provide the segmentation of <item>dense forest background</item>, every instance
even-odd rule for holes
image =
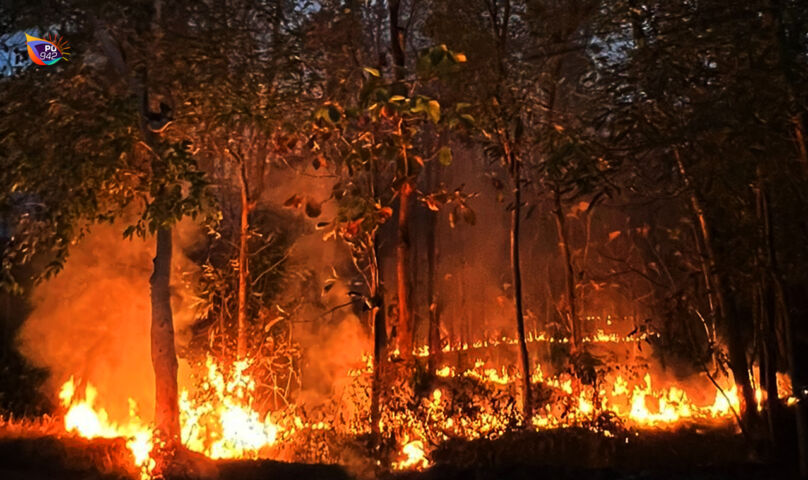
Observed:
[[[2,302],[0,409],[20,416],[52,409],[41,388],[51,377],[79,370],[113,384],[141,384],[145,405],[157,404],[157,423],[170,431],[176,383],[161,381],[212,353],[222,358],[264,358],[267,407],[329,388],[343,357],[374,352],[374,392],[383,388],[383,360],[394,350],[413,373],[436,370],[442,348],[503,336],[518,340],[506,361],[528,373],[537,360],[585,378],[601,358],[584,341],[600,331],[643,336],[658,363],[673,377],[730,371],[741,395],[743,428],[772,444],[796,430],[804,461],[808,446],[804,401],[798,402],[794,420],[777,401],[776,373],[790,374],[796,396],[804,400],[807,329],[808,193],[808,9],[801,0],[701,1],[585,0],[153,1],[5,1],[0,11],[0,39],[7,59],[0,82],[0,230]],[[51,67],[28,66],[21,32],[57,33],[69,40],[71,57]],[[538,347],[528,341],[540,332],[570,342]],[[764,409],[753,409],[757,384],[770,393]],[[521,404],[527,416],[533,404],[527,373]],[[94,338],[94,365],[86,366],[89,337]],[[428,346],[430,353],[422,363],[412,353]]]

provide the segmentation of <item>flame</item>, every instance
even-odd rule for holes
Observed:
[[[397,470],[420,470],[429,466],[429,462],[426,457],[423,442],[420,440],[408,441],[405,438],[405,443],[402,449],[403,460],[393,463],[393,468]]]
[[[211,358],[207,358],[206,376],[197,395],[193,395],[185,388],[180,393],[181,431],[183,444],[190,449],[204,454],[212,459],[231,458],[255,458],[261,449],[275,444],[279,429],[267,416],[262,417],[252,406],[255,381],[246,371],[250,365],[248,361],[234,362],[230,375],[226,375]],[[128,422],[121,425],[111,422],[105,409],[95,405],[98,395],[97,389],[89,383],[85,386],[83,396],[77,395],[75,380],[71,377],[60,389],[59,398],[66,411],[64,417],[65,430],[89,439],[100,437],[107,438],[123,437],[133,457],[135,466],[140,470],[142,479],[150,478],[156,463],[151,456],[154,444],[153,431],[138,416],[136,402],[129,398],[130,413]]]
[[[98,392],[94,386],[88,383],[84,389],[83,399],[77,395],[76,387],[73,376],[60,388],[59,397],[61,403],[67,410],[64,417],[65,428],[66,432],[73,432],[82,437],[90,439],[95,438],[126,438],[126,444],[134,459],[134,464],[140,472],[141,479],[151,478],[151,474],[155,467],[155,461],[150,457],[153,447],[153,430],[142,422],[137,413],[137,407],[134,400],[129,399],[130,415],[129,421],[123,425],[118,425],[110,421],[106,410],[95,406]]]
[[[451,438],[496,438],[514,427],[514,420],[537,430],[579,426],[612,438],[617,432],[597,423],[601,413],[611,412],[631,429],[674,428],[687,422],[729,422],[739,409],[738,393],[730,379],[719,379],[718,384],[724,386],[709,398],[693,384],[666,385],[651,374],[637,368],[621,374],[606,374],[598,386],[588,385],[566,372],[550,376],[539,364],[530,374],[535,387],[549,393],[549,400],[535,408],[532,418],[513,417],[519,413],[518,401],[490,402],[483,396],[475,397],[473,409],[459,408],[451,386],[454,378],[481,385],[481,395],[500,395],[504,398],[518,399],[522,373],[512,367],[497,366],[478,358],[471,367],[465,370],[448,365],[441,366],[436,373],[449,388],[438,387],[421,399],[417,409],[386,409],[380,422],[380,429],[398,440],[392,468],[398,470],[417,470],[429,467],[432,446]],[[361,416],[368,408],[359,400],[353,400],[358,421],[339,420],[337,414],[318,420],[301,417],[293,406],[272,416],[260,407],[250,361],[240,361],[224,366],[209,357],[194,391],[183,389],[180,395],[182,442],[190,449],[214,459],[270,457],[278,452],[277,446],[297,442],[303,432],[330,431],[351,435],[366,433],[370,429]],[[80,395],[72,377],[61,388],[59,397],[65,408],[65,430],[87,438],[104,437],[124,437],[143,478],[148,478],[154,468],[152,431],[137,415],[137,405],[130,399],[130,420],[121,426],[111,422],[105,410],[97,405],[98,391],[90,384],[85,385]],[[372,355],[364,354],[359,367],[346,372],[360,390],[366,391],[373,365]],[[787,403],[793,398],[785,377],[777,379],[781,400]],[[623,337],[599,333],[591,336],[590,341],[624,341]],[[459,345],[462,349],[476,348],[478,342]],[[547,338],[535,333],[531,339]]]
[[[246,372],[250,366],[250,361],[235,361],[228,376],[216,363],[213,358],[208,357],[206,364],[207,375],[201,383],[200,392],[194,396],[187,390],[183,389],[180,396],[180,418],[182,429],[182,441],[189,448],[215,459],[230,458],[256,458],[261,449],[272,445],[277,441],[278,427],[270,420],[268,415],[262,416],[253,407],[254,400],[255,380]]]

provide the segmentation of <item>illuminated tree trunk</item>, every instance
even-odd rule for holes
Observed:
[[[380,432],[381,409],[380,400],[383,385],[383,372],[385,360],[387,353],[387,339],[384,298],[382,290],[381,273],[382,269],[379,264],[379,248],[374,237],[374,245],[372,249],[371,270],[371,297],[372,307],[370,313],[374,339],[374,347],[370,413],[371,431],[377,439]]]
[[[510,250],[514,292],[514,303],[521,364],[523,413],[526,423],[529,423],[532,413],[531,378],[530,366],[525,334],[523,306],[522,283],[520,260],[520,247],[519,243],[521,206],[521,181],[519,161],[509,151],[509,156],[511,160],[512,176],[514,183],[514,203],[511,215]]]
[[[152,316],[151,327],[151,355],[156,384],[155,422],[158,430],[163,438],[170,441],[178,441],[180,437],[180,429],[178,403],[177,371],[178,367],[174,339],[174,331],[170,297],[170,272],[172,257],[172,230],[167,228],[160,228],[156,235],[156,251],[153,263],[153,272],[150,279]]]
[[[427,287],[429,319],[428,330],[428,343],[429,347],[428,368],[429,372],[436,372],[442,355],[440,340],[440,313],[438,307],[438,301],[436,289],[437,271],[437,244],[436,239],[437,217],[437,212],[430,210],[427,212],[428,218],[428,222],[426,238],[427,248]],[[437,170],[433,162],[429,168],[430,170],[428,179],[431,187],[433,186]]]
[[[403,359],[412,361],[414,330],[412,309],[411,258],[411,247],[410,230],[412,205],[412,197],[414,190],[408,163],[406,147],[402,147],[403,173],[404,181],[399,189],[398,243],[396,253],[396,265],[398,308],[398,340],[400,353]],[[394,77],[398,82],[403,78],[405,66],[405,53],[403,45],[403,32],[399,25],[400,0],[390,0],[388,4],[391,54],[393,59],[393,71]],[[399,135],[401,130],[399,124]]]
[[[160,434],[168,443],[179,442],[180,438],[177,375],[178,364],[176,354],[173,320],[170,299],[170,271],[172,256],[172,232],[170,228],[161,227],[156,234],[156,251],[153,263],[153,272],[150,278],[151,302],[151,356],[155,379],[155,423]],[[96,18],[91,17],[91,21],[95,24],[95,34],[109,62],[128,86],[131,93],[137,98],[140,105],[139,126],[144,142],[155,157],[154,162],[160,161],[156,135],[145,122],[149,115],[148,87],[145,77],[141,80],[137,78],[130,69],[122,52],[105,27],[100,24]],[[155,0],[152,27],[156,35],[160,35],[159,23],[162,1]]]
[[[412,201],[413,187],[408,180],[402,186],[399,191],[399,197],[400,203],[398,225],[398,239],[396,263],[399,325],[398,329],[400,354],[406,360],[412,360],[414,332],[411,299],[410,277],[411,279],[410,263],[411,255],[410,232]]]
[[[575,352],[579,349],[581,340],[581,331],[580,322],[576,308],[576,298],[575,285],[576,281],[566,229],[564,215],[561,203],[560,193],[555,192],[555,207],[554,212],[559,240],[559,246],[565,266],[565,273],[566,287],[568,302],[568,311],[571,330],[571,343],[572,351]]]
[[[250,207],[248,185],[246,175],[246,166],[243,159],[240,166],[241,194],[241,212],[239,240],[238,268],[239,268],[238,291],[237,324],[237,359],[244,359],[247,355],[247,346],[248,342],[247,327],[247,303],[249,268],[248,249],[249,227],[249,215]]]

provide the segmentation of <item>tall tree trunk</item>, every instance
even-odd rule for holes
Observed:
[[[781,407],[778,396],[776,377],[777,361],[777,345],[775,333],[776,306],[770,286],[765,279],[765,275],[762,271],[762,281],[755,288],[756,317],[755,322],[759,339],[759,362],[758,366],[759,388],[766,392],[765,412],[769,439],[769,448],[771,453],[778,455],[780,451],[778,447],[780,437],[777,420],[780,416]]]
[[[796,348],[794,336],[794,322],[790,310],[786,290],[782,282],[782,278],[774,242],[774,233],[771,227],[771,213],[767,193],[761,180],[759,184],[759,203],[763,219],[765,244],[767,253],[767,266],[776,304],[782,320],[786,343],[786,356],[789,372],[793,385],[793,391],[798,392],[802,390],[803,373],[803,367],[797,359]],[[795,406],[795,415],[797,434],[797,443],[800,474],[803,478],[808,477],[808,412],[804,401],[799,401]],[[775,317],[773,316],[769,318],[772,323],[767,330],[773,335]],[[776,384],[773,388],[776,397]],[[776,383],[776,379],[768,379]],[[771,344],[775,343],[772,337]]]
[[[389,0],[388,4],[389,22],[389,31],[391,46],[391,54],[393,58],[394,77],[398,80],[403,79],[405,63],[404,36],[405,32],[403,32],[399,25],[400,0]]]
[[[248,250],[249,228],[249,218],[250,206],[248,184],[244,159],[242,158],[240,168],[241,198],[241,207],[239,241],[238,266],[239,271],[238,286],[237,329],[237,359],[241,360],[247,357],[248,343],[247,320],[247,303],[249,268]]]
[[[398,242],[396,252],[396,263],[398,306],[398,327],[399,345],[401,357],[408,361],[412,359],[414,333],[411,300],[411,244],[410,233],[413,187],[409,181],[405,181],[399,191]]]
[[[428,327],[428,343],[429,347],[428,370],[434,373],[437,369],[441,359],[440,324],[440,313],[438,305],[437,284],[437,261],[438,254],[437,250],[436,233],[438,214],[430,209],[427,213],[428,217],[428,223],[426,235],[427,251],[427,293],[429,320]],[[435,187],[437,170],[432,162],[429,167],[429,181],[430,187]]]
[[[565,223],[565,219],[559,192],[555,192],[555,205],[554,212],[559,240],[559,246],[565,265],[565,272],[566,288],[568,300],[568,308],[569,320],[571,327],[571,346],[573,352],[577,352],[580,347],[582,335],[580,321],[577,314],[575,285],[576,281],[566,229]]]
[[[511,218],[510,247],[511,265],[513,276],[514,301],[522,374],[522,389],[523,415],[527,425],[530,421],[532,413],[531,376],[528,352],[526,343],[523,306],[522,279],[521,275],[519,238],[520,234],[521,198],[521,178],[519,161],[512,157],[512,175],[514,182],[514,203]]]
[[[152,364],[155,375],[155,422],[159,433],[168,444],[180,443],[180,432],[177,375],[178,364],[176,354],[173,321],[170,299],[170,273],[172,254],[172,230],[164,226],[156,232],[156,251],[153,263],[153,270],[150,280],[152,318],[150,335]],[[147,118],[154,115],[149,110],[149,100],[148,83],[145,77],[146,68],[142,79],[132,72],[119,45],[97,18],[91,15],[90,20],[94,27],[95,33],[103,52],[114,69],[126,84],[139,103],[139,127],[144,142],[154,155],[152,171],[158,170],[159,164],[162,160],[159,156],[158,134],[152,131],[147,124]],[[161,38],[160,19],[162,8],[162,0],[155,0],[151,26],[156,38]],[[165,125],[170,120],[162,117],[158,123]]]
[[[397,292],[398,298],[398,333],[400,354],[404,360],[408,361],[412,360],[414,332],[412,305],[411,245],[410,232],[412,205],[412,198],[414,190],[412,175],[409,169],[406,147],[402,147],[403,173],[404,180],[399,190],[398,243],[396,253]],[[390,0],[388,4],[390,45],[393,62],[393,73],[396,81],[402,81],[405,71],[404,31],[399,27],[400,5],[400,0]],[[399,124],[399,134],[403,133]]]
[[[151,327],[151,355],[156,385],[155,422],[160,435],[170,442],[177,442],[180,438],[177,374],[178,367],[174,339],[174,331],[170,295],[170,273],[172,257],[172,231],[168,228],[160,228],[156,235],[156,251],[153,263],[153,272],[150,279],[152,316]]]
[[[722,323],[727,329],[729,360],[735,383],[741,391],[741,404],[742,416],[748,425],[756,418],[755,403],[755,394],[749,374],[749,368],[746,353],[746,345],[743,339],[741,328],[741,320],[735,308],[734,303],[727,301],[723,279],[718,269],[718,264],[714,250],[711,233],[705,211],[679,153],[678,149],[674,149],[674,155],[678,169],[689,192],[691,207],[696,218],[699,228],[717,304],[717,310]]]
[[[770,451],[776,455],[781,451],[778,447],[780,437],[777,420],[780,416],[781,406],[778,396],[776,376],[778,355],[778,348],[776,335],[777,325],[777,303],[769,276],[774,274],[772,262],[771,249],[769,242],[771,236],[765,188],[761,172],[759,168],[756,192],[756,212],[762,235],[762,243],[758,250],[758,257],[757,262],[760,268],[760,277],[756,286],[757,319],[756,324],[760,345],[759,368],[760,387],[766,392],[766,417],[768,429]]]
[[[699,258],[702,274],[704,278],[705,286],[711,318],[710,319],[710,330],[708,339],[712,345],[715,343],[716,339],[715,317],[717,316],[714,286],[712,284],[709,265],[708,266],[707,258],[703,251],[702,242],[702,238],[696,226],[691,223],[694,239],[694,244],[696,248],[696,252]],[[715,361],[715,355],[712,355],[713,361]]]
[[[804,89],[799,72],[799,59],[804,53],[802,47],[802,40],[798,34],[798,30],[786,24],[787,10],[786,2],[782,0],[772,0],[770,11],[772,15],[775,41],[779,50],[779,63],[783,76],[786,81],[788,101],[793,129],[793,133],[799,156],[800,162],[807,175],[808,173],[808,147],[806,143],[806,130],[808,130],[808,114],[801,105],[796,93]]]
[[[511,213],[510,246],[511,268],[513,277],[514,297],[514,302],[522,377],[522,389],[523,415],[527,424],[532,416],[531,376],[529,356],[526,343],[524,320],[519,238],[520,233],[521,199],[522,188],[521,183],[520,160],[513,148],[512,140],[504,127],[499,124],[498,131],[500,145],[503,147],[504,158],[509,168],[514,190],[514,205]],[[489,11],[492,32],[496,39],[497,65],[499,74],[496,99],[501,105],[505,92],[504,83],[508,75],[506,59],[511,11],[511,0],[504,0],[501,5],[496,1],[487,1],[486,5]],[[500,15],[500,5],[503,10]]]
[[[808,114],[796,94],[804,89],[799,72],[800,57],[804,54],[802,39],[799,34],[799,30],[786,25],[787,7],[785,0],[772,0],[770,10],[773,14],[776,39],[779,49],[780,65],[788,87],[788,98],[796,145],[800,161],[807,176],[808,174],[808,146],[806,146],[806,131],[808,131]],[[783,315],[784,327],[786,339],[787,358],[794,391],[801,391],[805,386],[804,368],[798,360],[794,335],[794,320],[791,315],[785,289],[778,274],[774,284]],[[795,416],[797,424],[800,476],[808,479],[808,408],[804,399],[797,403]],[[770,246],[770,252],[774,256],[774,249]]]
[[[371,297],[372,307],[369,313],[371,322],[373,327],[374,347],[370,413],[371,431],[378,440],[380,433],[381,409],[380,400],[383,383],[383,372],[385,360],[387,353],[387,334],[386,329],[384,296],[382,290],[381,274],[382,270],[379,260],[379,247],[374,237],[371,264]]]

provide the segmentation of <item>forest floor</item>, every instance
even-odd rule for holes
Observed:
[[[674,432],[648,431],[610,438],[583,430],[563,429],[543,432],[515,432],[494,440],[454,441],[440,446],[432,454],[435,465],[423,471],[369,474],[351,466],[291,463],[263,460],[235,460],[203,463],[204,467],[195,466],[173,476],[171,480],[336,480],[365,479],[374,476],[388,480],[526,480],[530,479],[557,480],[589,479],[594,480],[761,480],[794,478],[793,473],[775,464],[762,462],[751,457],[742,437],[727,430],[711,430],[687,429]],[[0,434],[0,480],[126,480],[136,478],[136,473],[126,469],[120,457],[126,450],[123,439],[101,439],[91,440],[47,434],[15,437]]]

